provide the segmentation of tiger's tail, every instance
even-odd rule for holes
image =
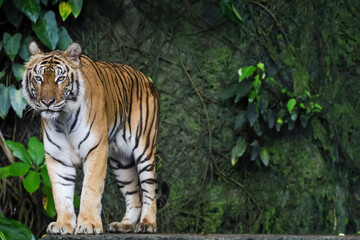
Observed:
[[[157,203],[157,208],[160,209],[165,205],[169,196],[170,192],[170,188],[166,181],[162,181],[160,187],[161,191],[161,195],[158,197],[157,198],[156,205]],[[156,193],[158,196],[158,186],[156,189]]]

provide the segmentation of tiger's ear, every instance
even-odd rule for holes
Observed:
[[[80,44],[76,43],[71,43],[67,49],[66,48],[65,54],[72,60],[78,63],[80,60],[79,58],[82,50]]]
[[[43,54],[42,53],[42,52],[39,48],[36,42],[34,41],[32,41],[29,45],[29,51],[31,55]]]

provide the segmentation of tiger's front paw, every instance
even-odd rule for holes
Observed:
[[[108,231],[111,232],[116,232],[125,233],[134,232],[134,225],[130,224],[128,224],[121,222],[122,223],[117,222],[113,222],[108,225]]]
[[[157,231],[156,223],[149,223],[145,221],[143,222],[141,222],[136,225],[136,227],[135,232],[138,233],[156,233]]]
[[[77,228],[76,226],[75,234],[99,234],[103,233],[103,229],[101,221],[88,221],[82,220],[84,221],[78,221]]]
[[[48,225],[46,232],[52,234],[59,234],[63,235],[72,234],[74,233],[75,226],[71,225],[73,224],[62,222],[53,222]]]

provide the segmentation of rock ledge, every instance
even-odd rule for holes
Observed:
[[[47,235],[40,239],[43,240],[121,240],[144,240],[142,239],[151,240],[164,240],[168,239],[177,240],[239,240],[339,240],[359,240],[360,236],[352,235],[345,236],[317,235],[254,235],[246,234],[242,235],[232,234],[211,234],[207,235],[193,234],[104,234],[100,235],[64,235],[66,236],[58,235]]]

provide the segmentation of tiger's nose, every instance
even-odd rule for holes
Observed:
[[[52,99],[41,99],[41,102],[48,107],[54,103],[55,102],[55,98],[50,98]]]

